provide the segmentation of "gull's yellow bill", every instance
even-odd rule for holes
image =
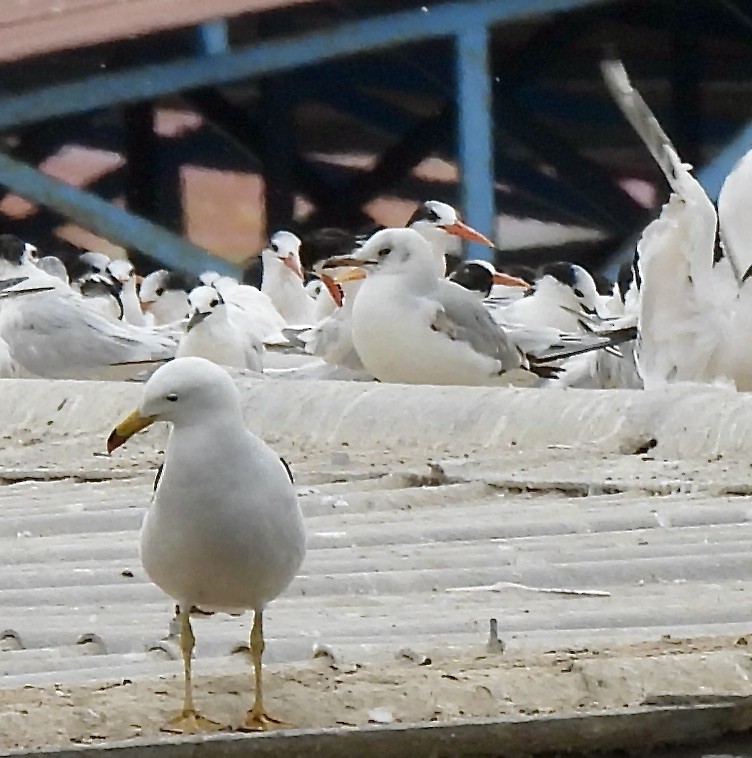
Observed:
[[[110,434],[107,440],[107,452],[111,454],[115,450],[124,444],[133,435],[147,427],[156,420],[156,416],[143,417],[138,410],[135,410],[119,422]]]

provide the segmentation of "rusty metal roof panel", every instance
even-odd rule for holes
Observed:
[[[46,53],[108,42],[201,23],[215,18],[236,16],[248,13],[258,13],[313,2],[313,0],[188,0],[4,0],[0,5],[0,61],[8,62]]]

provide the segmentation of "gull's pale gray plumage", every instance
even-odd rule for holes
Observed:
[[[434,319],[433,324],[436,329],[445,333],[452,339],[468,342],[477,353],[499,360],[506,369],[525,365],[522,353],[518,348],[499,327],[481,301],[468,292],[465,288],[449,280],[441,279],[436,290],[437,300],[441,307]]]
[[[244,425],[238,390],[225,370],[202,358],[180,358],[158,369],[146,383],[139,414],[172,422],[162,474],[142,529],[141,550],[143,565],[151,580],[184,607],[227,611],[260,610],[284,590],[295,575],[305,551],[302,517],[288,472],[278,456]],[[166,398],[177,395],[175,402]]]

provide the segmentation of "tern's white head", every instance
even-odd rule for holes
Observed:
[[[599,296],[594,280],[588,271],[581,266],[567,262],[556,262],[547,265],[543,269],[544,274],[552,277],[560,283],[570,289],[574,297],[586,312],[594,315],[597,311]]]
[[[106,274],[110,262],[110,258],[106,254],[90,251],[81,254],[74,258],[67,266],[68,275],[71,281],[81,282],[92,274]]]
[[[217,311],[223,314],[225,303],[220,293],[212,287],[203,285],[196,288],[189,293],[188,298],[189,313],[190,317],[186,329],[189,331]]]
[[[180,320],[188,314],[188,306],[187,293],[196,285],[197,281],[194,277],[186,276],[179,272],[164,270],[157,270],[144,277],[139,288],[139,298],[141,302],[141,308],[152,316],[156,325],[171,323]]]
[[[505,274],[496,270],[490,262],[482,260],[470,260],[463,263],[455,269],[448,278],[469,290],[479,293],[485,297],[490,295],[494,285],[499,285],[511,287],[516,287],[526,290],[530,288],[530,284],[523,279]]]
[[[139,298],[145,307],[155,302],[165,293],[170,272],[166,270],[157,270],[144,277],[139,288]]]
[[[262,251],[262,259],[265,266],[273,264],[276,260],[280,262],[302,281],[304,277],[299,256],[301,241],[295,234],[285,231],[279,231],[270,237],[269,244]]]
[[[68,274],[65,266],[61,259],[55,256],[48,255],[41,258],[36,262],[36,266],[42,271],[61,280],[67,284],[69,280]]]
[[[408,222],[407,226],[417,231],[431,243],[441,242],[445,244],[448,235],[493,247],[493,242],[460,220],[456,209],[450,205],[439,201],[429,200],[420,205]]]
[[[135,270],[132,264],[127,259],[116,259],[109,261],[107,267],[107,272],[110,276],[121,284],[124,285],[135,279]]]
[[[38,251],[37,247],[29,243],[24,243],[24,250],[21,259],[22,264],[27,263],[35,264],[39,261],[38,255]]]
[[[199,279],[202,284],[208,286],[213,286],[214,282],[218,280],[221,276],[218,272],[209,270],[204,272],[199,275]]]
[[[2,234],[0,237],[0,259],[10,266],[15,267],[27,265],[36,265],[38,260],[37,249],[34,245],[25,242],[14,235],[10,234]]]

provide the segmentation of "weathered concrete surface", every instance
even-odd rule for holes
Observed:
[[[248,421],[293,465],[309,532],[309,552],[299,579],[268,611],[269,698],[283,717],[302,727],[365,725],[374,713],[397,723],[549,713],[601,712],[615,708],[705,702],[750,696],[752,609],[752,476],[752,398],[715,388],[680,387],[658,393],[540,391],[241,380]],[[9,749],[143,737],[158,739],[158,725],[179,702],[177,648],[167,636],[171,603],[145,578],[138,559],[137,530],[148,502],[165,430],[149,430],[109,459],[101,453],[110,425],[138,401],[139,385],[0,380],[0,482],[0,664],[0,746]],[[198,697],[212,715],[237,721],[248,701],[247,620],[217,617],[196,621]],[[490,619],[496,617],[507,652],[486,649]]]

